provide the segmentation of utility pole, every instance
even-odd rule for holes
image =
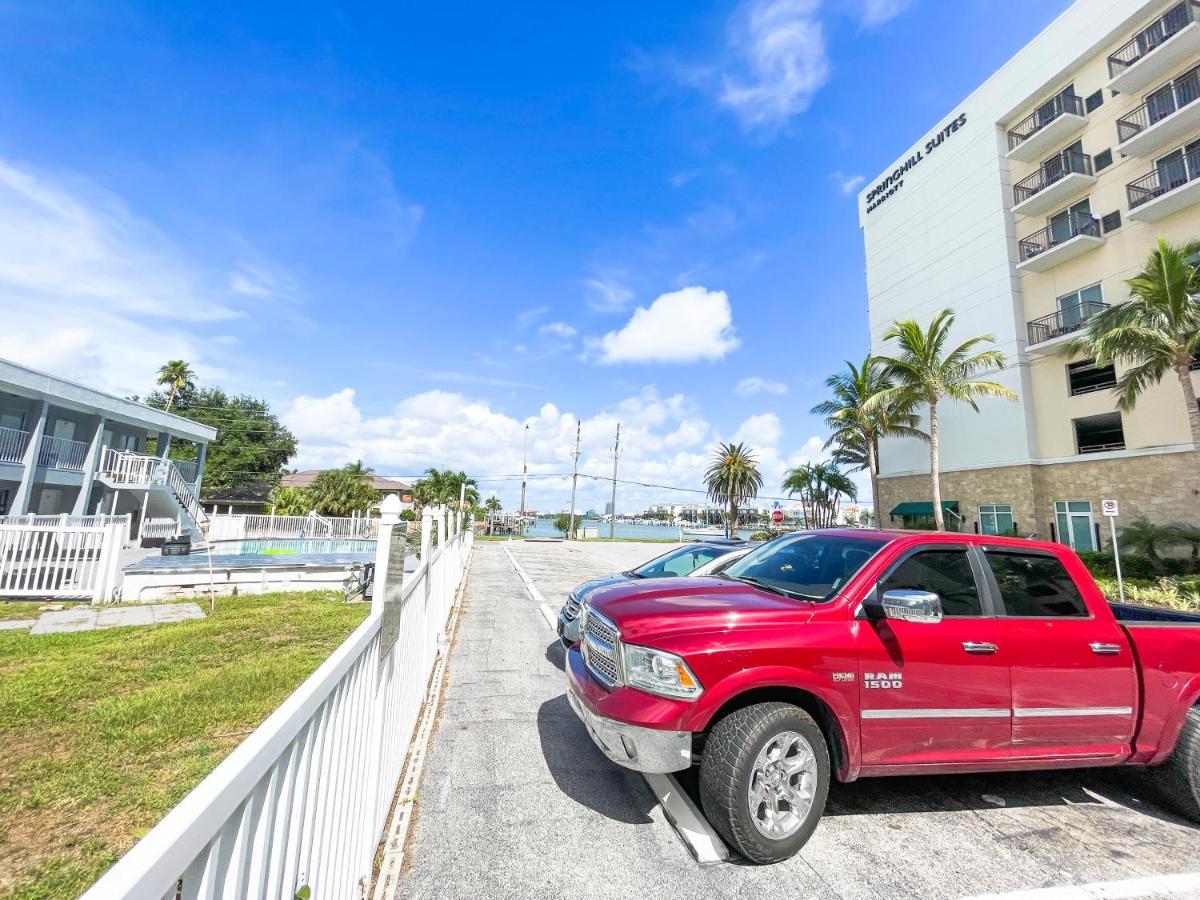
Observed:
[[[578,462],[580,455],[581,422],[577,419],[577,433],[574,454],[574,468],[572,482],[571,503],[568,534],[567,535],[569,540],[574,533],[575,529],[575,514],[576,492],[578,469]]]
[[[522,535],[525,527],[525,508],[527,477],[527,465],[528,435],[529,427],[527,423],[524,428],[524,445],[522,475],[521,496],[520,504],[519,525],[520,531]]]
[[[610,518],[610,540],[615,540],[616,501],[617,489],[617,479],[620,441],[620,423],[618,422],[616,430],[616,438],[613,453],[614,464],[613,469],[612,497],[611,501]]]

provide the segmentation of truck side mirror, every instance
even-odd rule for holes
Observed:
[[[943,610],[939,595],[931,592],[903,589],[885,591],[880,599],[877,591],[864,602],[862,610],[866,618],[884,618],[931,624],[939,623],[943,617]]]

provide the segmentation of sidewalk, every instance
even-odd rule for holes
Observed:
[[[555,611],[568,590],[580,581],[638,563],[634,544],[623,567],[582,545],[511,542],[476,545],[458,640],[451,653],[443,712],[426,762],[400,890],[402,897],[659,897],[952,898],[1078,883],[1124,880],[1200,869],[1200,832],[1136,794],[1129,775],[1096,771],[866,780],[832,787],[826,817],[801,855],[777,866],[755,867],[734,863],[702,868],[693,861],[641,776],[611,764],[595,748],[563,697],[562,650],[505,555],[510,551]],[[658,554],[664,545],[644,545],[642,560]]]

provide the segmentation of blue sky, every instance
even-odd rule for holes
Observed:
[[[444,464],[486,477],[519,473],[525,423],[530,424],[531,470],[546,476],[569,469],[575,417],[584,420],[583,472],[608,474],[613,427],[623,422],[623,477],[695,487],[713,442],[740,437],[759,450],[771,495],[785,467],[818,455],[823,429],[806,411],[821,398],[823,376],[866,350],[864,261],[853,194],[1068,5],[1044,0],[748,0],[742,3],[410,4],[13,3],[0,4],[0,355],[122,393],[145,393],[166,358],[188,358],[204,381],[269,398],[301,437],[301,467],[362,459],[397,476]],[[547,509],[566,503],[567,480],[545,477],[532,483],[529,505]],[[623,487],[620,510],[689,496]],[[580,505],[602,508],[608,486],[585,480]],[[483,483],[515,507],[516,481]]]

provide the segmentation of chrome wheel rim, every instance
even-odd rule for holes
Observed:
[[[751,819],[760,833],[769,839],[778,840],[789,837],[801,827],[813,805],[817,781],[817,763],[815,754],[808,740],[796,731],[786,731],[772,737],[759,753],[752,769],[748,792],[748,802]]]

